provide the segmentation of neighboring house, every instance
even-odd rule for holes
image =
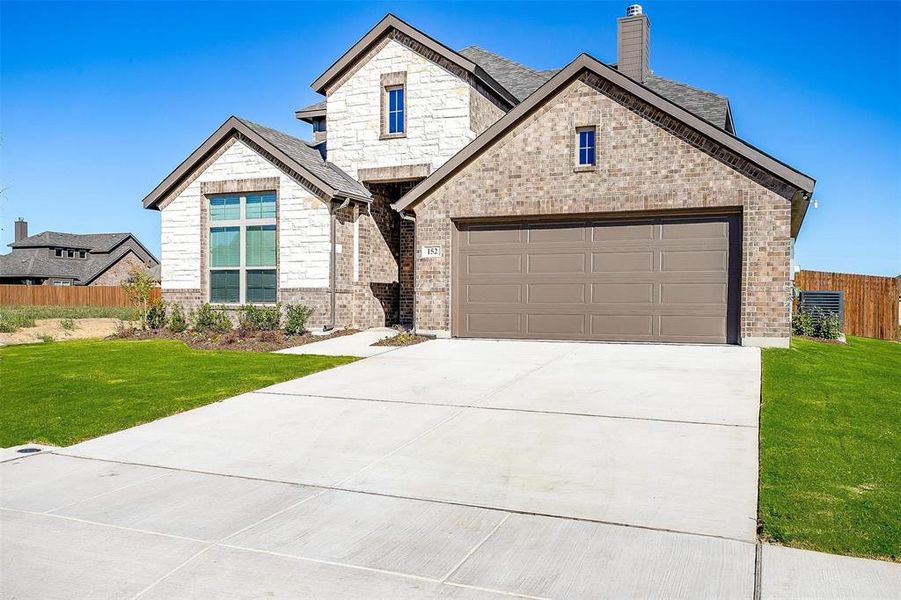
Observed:
[[[813,191],[814,180],[736,137],[727,98],[654,75],[649,68],[649,19],[634,5],[618,23],[619,64],[610,66],[583,53],[561,70],[537,71],[474,46],[455,51],[389,14],[311,84],[325,99],[294,114],[314,127],[311,142],[233,116],[144,199],[144,207],[162,212],[163,297],[192,306],[205,302],[233,306],[246,302],[303,302],[315,308],[314,325],[363,327],[400,323],[438,336],[732,343],[787,346],[789,336],[792,239],[797,236]]]
[[[9,245],[13,250],[8,254],[0,256],[0,284],[51,285],[65,286],[80,285],[121,285],[133,269],[145,269],[149,272],[159,266],[159,261],[130,233],[73,234],[47,231],[28,237],[26,221],[19,219],[15,224],[15,241]]]

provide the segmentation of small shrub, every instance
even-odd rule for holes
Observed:
[[[799,309],[794,314],[792,318],[792,331],[794,335],[813,337],[815,334],[815,325],[813,317],[808,311]]]
[[[119,321],[116,326],[115,337],[120,338],[132,338],[135,334],[136,330],[133,324],[129,322],[125,321]]]
[[[37,339],[45,343],[53,342],[55,338],[50,334],[44,333],[46,334],[41,334],[36,336],[36,340]]]
[[[80,326],[72,319],[70,318],[64,318],[59,321],[61,328],[67,331],[71,331],[76,329]]]
[[[156,282],[151,278],[146,270],[136,268],[129,272],[128,278],[121,286],[134,305],[140,310],[140,322],[142,330],[147,328],[148,312],[150,308],[150,297],[154,288],[156,287]]]
[[[180,304],[173,304],[167,327],[174,333],[182,333],[187,329],[188,325],[187,321]]]
[[[832,340],[837,339],[842,335],[841,327],[838,315],[833,312],[821,316],[818,321],[816,336],[824,339],[828,339]]]
[[[166,305],[164,301],[159,298],[151,303],[146,313],[146,324],[149,329],[154,330],[162,329],[166,324]]]
[[[209,303],[205,303],[194,313],[193,318],[192,328],[199,332],[210,332],[223,333],[232,330],[232,324],[227,315],[221,310],[214,309]]]
[[[286,305],[286,315],[284,329],[285,333],[289,335],[300,335],[306,331],[306,324],[313,312],[313,309],[303,304]]]
[[[263,307],[250,304],[245,304],[239,310],[239,328],[244,331],[271,331],[279,329],[281,320],[281,305],[277,304],[272,307]]]

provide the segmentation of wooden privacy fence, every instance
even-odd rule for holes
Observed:
[[[899,325],[899,288],[897,278],[852,274],[810,271],[801,271],[796,275],[795,282],[798,289],[806,291],[828,290],[843,291],[845,304],[844,332],[849,335],[877,338],[897,341]]]
[[[15,285],[1,284],[0,289],[0,305],[38,305],[126,307],[133,305],[121,286],[63,286],[41,285]],[[155,288],[151,293],[152,300],[160,297],[160,288]]]

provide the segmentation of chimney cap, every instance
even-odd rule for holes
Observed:
[[[638,16],[643,14],[643,7],[639,4],[632,4],[627,7],[626,12],[626,16],[629,17]]]

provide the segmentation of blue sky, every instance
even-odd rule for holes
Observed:
[[[0,202],[0,244],[11,242],[13,219],[25,216],[32,231],[134,231],[155,254],[159,249],[159,214],[141,209],[140,200],[232,113],[308,138],[309,128],[293,118],[293,110],[318,98],[308,85],[389,10],[453,48],[476,44],[539,69],[561,67],[584,50],[607,63],[616,60],[616,19],[629,3],[330,3],[38,3],[0,2],[0,120],[3,198]],[[739,136],[817,179],[818,209],[809,212],[797,244],[797,260],[804,268],[889,275],[901,272],[901,3],[712,3],[644,2],[651,24],[651,67],[656,73],[729,96]]]

